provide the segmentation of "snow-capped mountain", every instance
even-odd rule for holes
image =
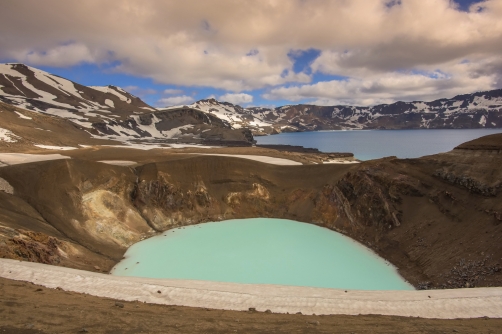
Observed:
[[[493,128],[502,127],[502,89],[491,91],[460,95],[450,99],[442,99],[430,102],[400,102],[369,107],[345,106],[289,105],[272,109],[259,107],[245,108],[225,102],[219,102],[213,99],[203,100],[198,101],[188,106],[189,107],[213,114],[226,121],[234,128],[249,127],[255,135],[271,134],[282,132],[348,129],[403,129],[426,128]]]
[[[28,110],[67,119],[74,123],[97,138],[113,139],[125,141],[135,139],[191,141],[201,142],[208,141],[233,141],[252,142],[252,136],[247,129],[233,130],[229,124],[212,115],[207,114],[199,110],[188,108],[175,110],[159,111],[121,88],[113,86],[97,87],[87,87],[41,70],[21,64],[0,64],[0,101]]]
[[[284,132],[348,129],[403,129],[426,128],[487,128],[502,127],[502,89],[463,95],[429,102],[400,102],[369,107],[340,106],[290,105],[274,108],[247,108],[213,99],[200,100],[190,105],[155,109],[133,95],[118,87],[113,86],[97,87],[88,87],[23,64],[0,64],[0,101],[39,113],[65,118],[97,138],[117,139],[124,141],[136,139],[158,140],[212,141],[227,140],[251,143],[253,139],[251,134],[262,135]]]
[[[273,124],[292,126],[301,131],[336,129],[404,129],[427,128],[491,128],[502,127],[502,89],[492,91],[461,95],[448,99],[442,99],[429,102],[398,102],[391,104],[380,105],[369,107],[341,106],[322,106],[304,105],[286,106],[267,111],[252,110],[256,114],[271,118],[277,117]]]

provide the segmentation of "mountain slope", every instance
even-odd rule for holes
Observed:
[[[344,106],[288,105],[272,109],[257,107],[245,108],[225,102],[219,102],[213,99],[196,101],[188,107],[211,113],[228,122],[234,128],[249,127],[255,135],[272,134],[282,132],[353,129],[406,129],[429,128],[441,129],[458,128],[497,128],[502,127],[502,89],[489,91],[456,96],[450,99],[442,99],[429,102],[400,102],[369,107]]]
[[[233,130],[228,123],[197,110],[187,109],[175,111],[159,111],[119,87],[112,86],[98,87],[100,86],[87,87],[29,66],[21,64],[0,64],[0,101],[21,108],[66,119],[76,124],[79,129],[89,132],[96,138],[101,138],[124,141],[139,140],[195,142],[196,143],[219,142],[248,145],[253,141],[252,136],[247,129]],[[11,135],[6,134],[7,138]]]

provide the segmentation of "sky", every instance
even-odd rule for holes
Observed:
[[[373,105],[398,101],[426,101],[479,91],[502,88],[502,0],[213,0],[209,1],[191,0],[93,0],[77,1],[55,0],[15,0],[3,2],[0,14],[0,63],[21,62],[86,85],[114,85],[122,87],[155,107],[189,104],[199,99],[212,98],[241,105],[270,107],[302,103],[324,105]]]

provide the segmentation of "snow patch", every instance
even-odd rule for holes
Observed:
[[[47,145],[35,144],[34,146],[45,149],[54,150],[71,150],[78,149],[74,147],[62,146],[55,146]]]
[[[105,93],[113,94],[119,98],[120,100],[130,104],[132,102],[131,99],[124,95],[120,93],[116,90],[109,86],[90,86],[88,87],[102,92]],[[124,93],[126,93],[124,90],[118,87],[117,88],[117,89]]]
[[[104,103],[109,106],[109,107],[114,108],[114,103],[113,101],[109,99],[105,99]]]
[[[18,118],[31,120],[33,118],[29,117],[28,117],[17,111],[13,111],[20,117]]]
[[[0,141],[3,141],[11,143],[17,142],[17,139],[15,138],[20,138],[19,136],[15,135],[12,131],[2,128],[0,128]]]

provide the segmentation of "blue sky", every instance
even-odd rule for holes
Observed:
[[[151,105],[158,107],[175,104],[188,104],[196,100],[213,97],[248,106],[275,106],[304,103],[328,105],[338,104],[367,105],[405,100],[427,100],[498,88],[502,82],[502,54],[492,46],[502,44],[502,31],[497,23],[502,15],[502,0],[456,0],[456,7],[448,0],[355,0],[351,1],[295,0],[275,3],[244,0],[238,4],[227,0],[217,0],[201,3],[196,0],[174,1],[145,0],[141,2],[95,0],[92,4],[47,0],[43,3],[19,0],[5,5],[0,15],[0,29],[6,32],[0,39],[0,62],[22,62],[88,86],[115,85],[128,90]],[[58,14],[49,9],[58,6]]]

